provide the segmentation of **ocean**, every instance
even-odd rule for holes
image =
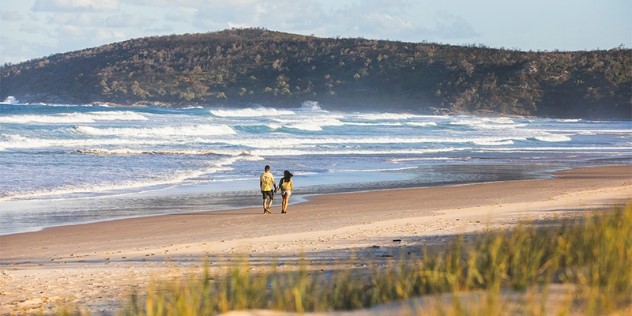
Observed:
[[[601,165],[632,165],[632,121],[591,121],[579,119],[455,116],[433,116],[404,113],[370,113],[326,111],[315,102],[305,102],[295,108],[280,108],[257,106],[236,109],[199,107],[179,108],[149,107],[112,107],[105,105],[36,105],[0,103],[0,235],[32,231],[54,226],[145,216],[231,209],[260,206],[259,177],[265,165],[270,165],[278,182],[285,169],[294,173],[295,190],[291,202],[300,202],[313,195],[345,192],[541,178],[550,177],[552,172],[571,168]]]

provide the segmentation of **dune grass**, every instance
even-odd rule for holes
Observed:
[[[574,314],[599,315],[630,312],[632,304],[632,203],[622,208],[603,212],[574,221],[561,221],[552,225],[525,224],[509,231],[488,231],[469,241],[459,238],[439,251],[424,251],[420,258],[409,259],[405,255],[394,259],[385,267],[371,267],[318,273],[319,269],[312,269],[304,260],[295,272],[279,271],[273,266],[270,271],[253,273],[248,259],[234,265],[226,272],[211,274],[207,267],[202,274],[165,282],[155,282],[144,295],[132,295],[122,311],[121,315],[213,315],[233,310],[266,309],[301,313],[315,311],[351,310],[432,295],[437,299],[433,303],[410,307],[407,314],[466,315],[504,315],[508,314],[545,315],[553,303],[557,315]],[[561,299],[549,299],[549,289],[557,284],[571,290]]]

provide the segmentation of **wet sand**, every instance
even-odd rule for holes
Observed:
[[[248,258],[256,269],[264,269],[274,263],[290,270],[300,256],[315,264],[335,268],[338,261],[353,255],[370,259],[380,258],[401,247],[418,247],[426,245],[440,245],[456,234],[471,233],[494,227],[511,227],[523,220],[545,221],[563,217],[580,216],[583,211],[607,208],[632,200],[632,165],[578,169],[559,173],[554,179],[513,181],[492,183],[338,194],[311,197],[308,202],[289,206],[288,214],[280,214],[280,198],[276,198],[272,215],[263,215],[259,208],[149,217],[51,228],[36,232],[0,236],[0,314],[44,312],[64,301],[88,307],[95,314],[108,314],[116,311],[117,305],[135,289],[141,292],[151,280],[179,275],[197,270],[209,261],[212,269],[223,269],[237,260]]]

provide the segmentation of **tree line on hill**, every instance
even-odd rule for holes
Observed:
[[[218,106],[243,106],[251,104],[282,106],[295,106],[306,100],[317,101],[330,109],[406,111],[420,113],[477,113],[533,116],[632,119],[632,50],[621,48],[606,50],[566,52],[529,52],[473,46],[457,46],[432,43],[414,43],[356,38],[322,38],[277,32],[259,28],[249,28],[208,33],[147,37],[32,60],[17,64],[6,64],[0,68],[0,99],[12,96],[23,102],[145,104],[172,106],[197,105]]]

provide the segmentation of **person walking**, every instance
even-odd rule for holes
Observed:
[[[287,207],[289,199],[292,193],[293,187],[293,182],[292,180],[293,174],[291,173],[287,170],[284,171],[284,176],[280,181],[279,188],[281,189],[282,199],[282,211],[281,213],[283,214],[287,213]]]
[[[271,214],[270,209],[272,205],[274,193],[277,189],[277,187],[273,176],[270,170],[270,166],[266,165],[263,172],[260,177],[260,186],[263,197],[263,204],[264,214]]]

